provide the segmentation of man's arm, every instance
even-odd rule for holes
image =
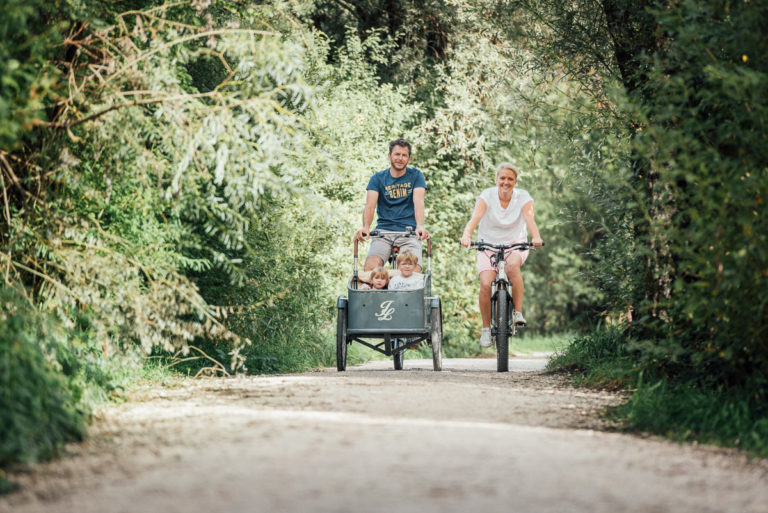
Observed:
[[[366,240],[370,233],[370,226],[373,221],[373,219],[378,199],[378,192],[371,190],[367,190],[366,201],[363,213],[362,222],[362,226],[356,233],[354,239],[360,241]]]
[[[534,215],[533,201],[528,201],[523,207],[522,211],[524,219],[529,230],[532,238],[532,242],[535,247],[539,247],[543,245],[543,242],[540,236],[538,228],[535,222]]]
[[[416,229],[416,233],[419,237],[419,240],[424,240],[430,236],[424,226],[425,217],[424,200],[426,189],[422,187],[418,187],[413,189],[414,212],[417,225]]]

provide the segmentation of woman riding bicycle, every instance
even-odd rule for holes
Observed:
[[[478,239],[492,244],[506,244],[526,241],[529,229],[531,233],[533,246],[540,247],[543,243],[534,219],[533,199],[527,191],[515,188],[518,178],[518,171],[512,164],[503,163],[498,166],[496,174],[496,187],[485,189],[478,198],[472,215],[464,230],[460,242],[465,247],[470,247],[471,243],[470,236],[478,226]],[[480,347],[488,347],[492,344],[491,335],[491,294],[492,284],[497,274],[490,260],[490,254],[478,250],[477,261],[480,282],[479,305],[483,326],[480,339]],[[526,322],[522,314],[524,288],[521,267],[528,255],[528,250],[506,250],[505,255],[505,271],[512,287],[512,295],[514,306],[513,321],[516,326],[524,326]]]

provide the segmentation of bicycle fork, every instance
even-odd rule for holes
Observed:
[[[506,332],[512,337],[515,333],[515,328],[513,320],[513,313],[514,307],[511,294],[503,281],[496,286],[492,296],[491,305],[491,334],[493,338],[498,334],[500,326],[497,321],[499,318],[498,314],[499,308],[506,308]],[[504,305],[500,305],[500,295],[504,297]],[[503,290],[503,294],[499,293]]]

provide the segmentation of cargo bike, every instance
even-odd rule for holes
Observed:
[[[403,370],[404,351],[425,342],[431,346],[434,371],[442,370],[442,311],[440,298],[431,292],[431,239],[427,239],[427,269],[423,274],[425,287],[413,290],[361,289],[358,268],[358,241],[354,240],[354,263],[353,274],[347,284],[347,297],[341,296],[337,298],[337,370],[342,371],[346,370],[347,348],[353,342],[357,342],[378,352],[393,358],[395,370]],[[413,231],[403,232],[385,232],[389,235],[417,236]],[[391,265],[396,268],[395,256],[399,248],[395,247],[389,260]],[[370,237],[380,237],[386,233],[373,230]]]

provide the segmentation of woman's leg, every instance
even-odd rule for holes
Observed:
[[[491,292],[493,280],[495,279],[497,273],[491,270],[489,271],[482,271],[479,275],[480,281],[479,304],[483,326],[483,328],[490,328],[491,322]]]
[[[515,310],[521,312],[522,310],[524,295],[524,285],[521,270],[521,266],[523,261],[520,255],[514,252],[512,252],[506,256],[505,270],[512,287],[512,296]]]

